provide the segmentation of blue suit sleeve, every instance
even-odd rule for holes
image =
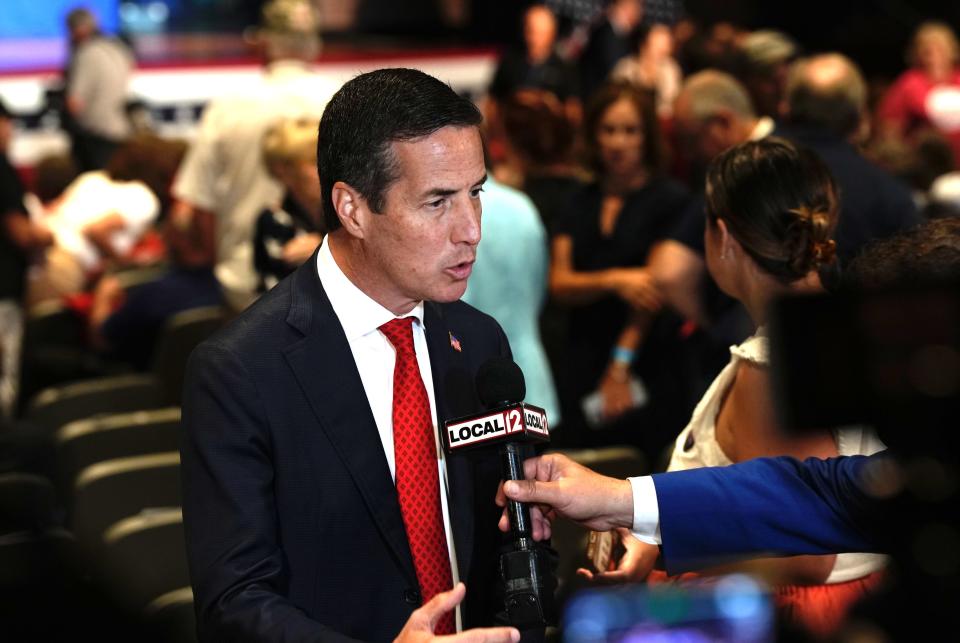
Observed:
[[[659,508],[664,560],[668,571],[675,574],[748,556],[789,555],[876,551],[876,540],[870,533],[868,517],[873,501],[864,488],[862,475],[871,462],[884,455],[852,456],[821,460],[812,458],[802,462],[787,457],[755,459],[727,467],[713,467],[654,475]]]

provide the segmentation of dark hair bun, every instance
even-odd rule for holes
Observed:
[[[708,216],[712,222],[719,218],[724,219],[730,232],[758,266],[785,284],[798,280],[833,260],[836,249],[832,236],[837,222],[837,192],[832,176],[822,160],[813,153],[776,137],[769,137],[763,140],[747,142],[729,149],[715,159],[708,170],[706,196]]]
[[[787,261],[795,274],[804,275],[834,260],[836,248],[835,241],[831,238],[835,217],[823,212],[815,211],[807,206],[802,206],[790,211],[796,219],[788,226],[785,247]]]

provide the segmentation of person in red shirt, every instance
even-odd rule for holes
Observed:
[[[924,22],[916,31],[908,55],[911,67],[896,80],[882,100],[877,113],[877,119],[881,136],[899,138],[909,138],[919,130],[932,127],[948,138],[953,149],[955,158],[960,163],[960,70],[957,66],[960,50],[956,36],[947,24],[939,22]]]

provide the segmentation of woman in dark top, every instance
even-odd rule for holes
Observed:
[[[259,280],[259,293],[269,290],[311,256],[323,237],[319,180],[316,168],[317,129],[315,120],[303,119],[287,119],[276,123],[266,131],[262,143],[263,161],[271,175],[285,187],[283,202],[265,209],[257,219],[254,236],[254,264]]]
[[[677,329],[660,315],[660,297],[644,266],[650,247],[666,233],[689,199],[685,188],[659,174],[660,161],[659,131],[651,97],[626,84],[612,84],[602,87],[587,110],[584,133],[595,180],[572,199],[566,216],[558,223],[552,243],[551,294],[570,307],[570,339],[564,375],[565,385],[564,435],[557,435],[564,446],[580,447],[623,442],[635,444],[655,458],[677,427],[670,424],[662,410],[674,406],[667,377],[661,377],[665,362],[652,353],[665,350],[665,342],[650,338],[668,337]],[[602,430],[589,431],[589,425]]]

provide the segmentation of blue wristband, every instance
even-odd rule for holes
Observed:
[[[635,354],[633,350],[619,346],[615,346],[611,354],[613,361],[629,364],[633,361]]]

